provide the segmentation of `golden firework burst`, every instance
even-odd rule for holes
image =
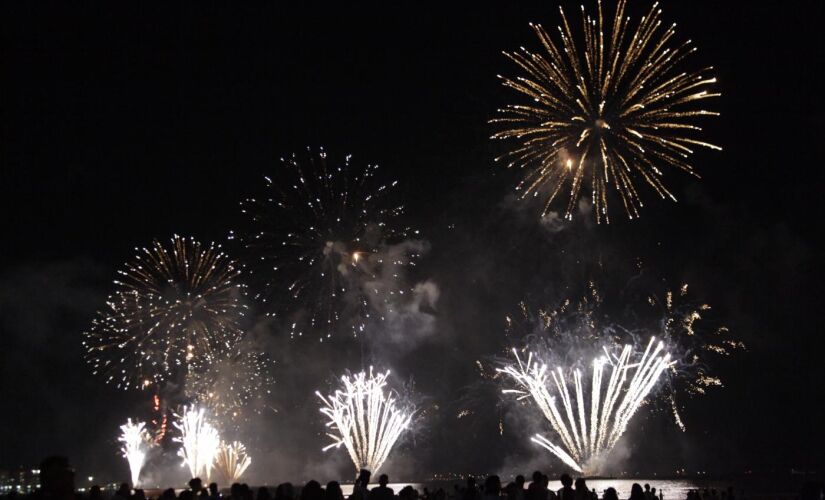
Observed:
[[[508,105],[491,122],[505,126],[491,138],[513,140],[517,146],[497,159],[525,170],[517,189],[522,197],[544,197],[542,216],[549,211],[552,203],[560,194],[569,193],[564,217],[571,219],[585,183],[589,184],[597,222],[608,221],[608,190],[613,186],[630,218],[637,218],[643,203],[636,186],[641,182],[650,185],[661,198],[677,199],[664,183],[661,166],[670,166],[698,176],[688,161],[696,146],[719,150],[718,146],[693,138],[702,128],[694,123],[697,118],[719,113],[695,107],[697,103],[721,94],[707,90],[717,79],[709,75],[712,66],[691,72],[680,69],[683,59],[697,50],[689,40],[671,48],[677,25],[664,26],[658,4],[654,4],[633,30],[631,18],[625,14],[626,0],[619,0],[612,23],[606,20],[599,1],[596,17],[591,17],[582,6],[582,30],[575,35],[562,8],[558,40],[554,40],[540,24],[531,24],[545,52],[534,53],[525,48],[505,54],[527,74],[512,79],[500,76],[504,85],[530,99],[532,103]]]

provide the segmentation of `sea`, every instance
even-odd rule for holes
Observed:
[[[783,480],[779,481],[763,477],[739,477],[728,480],[716,479],[687,478],[683,479],[641,478],[628,479],[624,478],[603,478],[586,480],[588,488],[595,490],[600,499],[608,487],[615,488],[620,499],[629,498],[632,485],[637,482],[641,485],[648,484],[657,489],[657,495],[661,491],[665,500],[684,500],[690,490],[716,489],[719,495],[729,487],[733,487],[736,500],[755,499],[793,499],[797,497],[804,479],[783,476]],[[397,494],[404,486],[411,485],[421,493],[425,487],[432,491],[440,487],[450,492],[455,484],[463,485],[465,481],[458,479],[423,482],[395,483],[388,484]],[[343,495],[348,496],[352,491],[353,484],[342,484]],[[551,482],[552,490],[562,485]],[[503,485],[507,483],[507,478],[502,478]],[[479,476],[479,482],[483,482],[483,478]]]

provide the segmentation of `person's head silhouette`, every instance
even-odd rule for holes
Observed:
[[[379,477],[379,485],[385,487],[388,483],[388,475],[386,474],[381,474]]]
[[[202,481],[201,479],[196,477],[197,478],[192,478],[188,483],[189,486],[192,491],[198,493],[203,489]]]
[[[371,475],[370,471],[366,469],[360,469],[358,478],[355,483],[362,485],[360,486],[366,487],[369,483]]]

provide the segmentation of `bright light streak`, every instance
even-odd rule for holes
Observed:
[[[204,409],[194,406],[188,409],[184,406],[183,415],[176,415],[178,421],[174,422],[174,426],[178,429],[181,435],[172,440],[181,444],[178,454],[183,460],[182,466],[188,466],[192,478],[199,477],[209,480],[221,442],[218,430],[206,420]]]
[[[126,424],[120,426],[121,434],[117,441],[122,442],[121,452],[128,462],[131,475],[132,487],[138,487],[140,473],[144,464],[148,449],[151,445],[151,438],[148,432],[146,431],[144,422],[133,422],[129,418]],[[89,477],[90,482],[93,477]]]
[[[361,372],[351,377],[344,375],[341,379],[343,387],[330,396],[325,397],[318,392],[315,393],[324,403],[320,411],[329,418],[327,435],[333,439],[333,443],[322,449],[325,451],[333,447],[345,446],[357,470],[366,469],[374,473],[379,469],[386,460],[393,446],[400,436],[409,426],[413,412],[401,409],[396,406],[396,398],[391,390],[385,390],[387,378],[390,372],[373,375],[372,366],[368,373]]]
[[[237,441],[229,443],[222,442],[215,463],[215,467],[223,476],[227,483],[237,483],[246,470],[251,464],[251,458],[247,453],[245,446]]]
[[[552,427],[561,442],[560,447],[538,433],[531,440],[548,450],[577,472],[597,472],[601,461],[616,444],[625,431],[630,420],[653,389],[664,371],[673,364],[669,353],[664,352],[664,343],[652,337],[639,360],[631,363],[634,354],[632,346],[626,344],[618,355],[608,352],[592,361],[593,370],[590,382],[589,417],[587,396],[581,372],[577,369],[572,370],[572,392],[569,384],[570,378],[560,366],[552,370],[544,363],[535,359],[531,352],[524,362],[513,349],[516,363],[497,370],[515,379],[519,389],[508,389],[502,392],[519,394],[521,398],[532,398]]]

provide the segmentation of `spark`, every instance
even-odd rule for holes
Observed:
[[[238,424],[245,419],[247,408],[259,414],[265,406],[265,398],[270,394],[275,381],[272,375],[274,363],[265,353],[238,350],[231,355],[214,361],[204,373],[189,379],[186,384],[186,394],[192,402],[196,402],[207,408],[210,414],[226,425],[230,423]]]
[[[572,370],[572,395],[570,389],[570,380],[562,367],[550,368],[530,353],[524,362],[514,348],[513,353],[517,362],[497,370],[513,378],[519,388],[504,390],[534,401],[561,441],[561,446],[536,433],[531,440],[548,450],[577,472],[596,472],[602,460],[613,448],[624,433],[632,417],[656,385],[664,371],[671,365],[670,354],[664,352],[664,343],[652,337],[640,358],[633,362],[634,352],[632,345],[625,345],[618,355],[605,350],[605,355],[594,358],[589,399],[585,394],[585,382],[579,369]],[[561,399],[561,408],[556,402]]]
[[[151,421],[152,424],[156,430],[153,442],[156,445],[162,442],[167,432],[168,420],[167,412],[165,406],[161,404],[161,400],[159,394],[154,394],[152,397],[152,405],[153,417]]]
[[[665,319],[662,323],[662,338],[670,346],[678,347],[678,351],[682,353],[680,364],[681,369],[671,378],[674,388],[691,396],[705,394],[707,386],[723,387],[722,379],[708,373],[707,358],[733,356],[737,351],[745,349],[745,344],[737,339],[730,338],[731,332],[726,326],[714,326],[715,322],[712,317],[712,308],[709,304],[690,298],[688,283],[683,283],[679,288],[677,293],[672,290],[667,291],[664,300],[660,300],[653,294],[647,300],[652,305],[662,307]],[[683,422],[677,417],[676,422],[680,429],[684,427]]]
[[[684,432],[686,431],[686,427],[683,422],[674,396],[671,394],[669,398],[671,405],[671,409],[674,420],[681,431]]]
[[[333,439],[333,443],[325,447],[324,451],[334,447],[345,446],[357,470],[366,469],[374,473],[383,465],[395,443],[404,431],[409,427],[414,411],[399,408],[396,403],[396,397],[393,391],[385,390],[389,371],[375,375],[371,366],[369,372],[361,372],[354,375],[341,377],[342,387],[332,395],[325,397],[319,392],[315,392],[323,403],[321,411],[329,420],[327,426],[331,431],[326,434]]]
[[[249,217],[249,228],[231,233],[230,239],[238,238],[257,264],[249,268],[257,288],[256,295],[267,315],[282,318],[293,339],[313,332],[321,342],[348,328],[355,337],[363,331],[367,320],[376,316],[372,303],[388,302],[393,296],[405,292],[400,288],[374,286],[381,276],[396,276],[401,268],[414,265],[418,256],[413,250],[398,258],[387,258],[387,246],[414,236],[419,232],[399,223],[405,207],[392,199],[398,181],[379,181],[379,165],[358,166],[349,157],[333,160],[322,150],[283,158],[274,178],[266,177],[266,194],[259,198],[249,198],[241,202],[241,211]]]
[[[124,458],[126,458],[129,465],[133,487],[139,487],[139,476],[144,464],[148,448],[151,446],[151,438],[145,427],[145,423],[137,421],[133,423],[130,417],[125,424],[120,426],[121,434],[117,440],[122,443],[121,452]]]
[[[710,390],[724,386],[724,381],[714,373],[716,364],[747,348],[743,342],[733,337],[733,332],[719,324],[720,320],[709,304],[691,296],[687,282],[673,288],[668,287],[654,293],[646,292],[645,299],[628,304],[621,299],[628,294],[623,288],[617,297],[616,290],[610,288],[606,294],[592,282],[579,300],[565,300],[555,307],[535,308],[522,301],[519,305],[519,313],[507,316],[505,333],[512,338],[532,337],[546,339],[543,346],[562,345],[569,351],[585,350],[595,343],[622,344],[635,336],[632,331],[655,333],[667,346],[672,359],[678,362],[669,368],[665,385],[661,396],[651,400],[653,410],[672,413],[674,423],[682,430],[690,423],[675,411],[669,400],[673,399],[678,408],[684,397],[702,396]],[[616,313],[617,299],[624,311]]]
[[[612,185],[630,219],[637,218],[643,205],[636,184],[646,183],[662,198],[677,199],[664,183],[661,166],[666,165],[699,177],[688,161],[696,146],[717,150],[722,148],[692,137],[703,129],[694,122],[699,118],[720,113],[695,107],[699,102],[721,95],[707,89],[717,80],[711,76],[712,66],[691,72],[680,69],[682,61],[697,50],[690,40],[674,46],[675,25],[665,26],[657,2],[634,28],[625,12],[626,0],[619,0],[612,21],[604,14],[599,0],[595,19],[582,8],[582,31],[574,35],[563,8],[556,40],[539,24],[531,24],[545,52],[536,54],[525,48],[504,54],[524,71],[524,76],[513,78],[500,77],[503,84],[530,100],[526,103],[506,106],[492,122],[505,127],[491,137],[518,142],[513,149],[496,159],[525,171],[517,187],[522,198],[545,196],[543,215],[547,214],[554,200],[564,194],[568,195],[565,217],[571,219],[584,185],[588,183],[597,222],[608,221],[608,192]]]
[[[142,389],[162,382],[205,370],[211,362],[237,343],[243,335],[241,323],[248,307],[244,302],[245,286],[237,281],[242,269],[215,244],[203,245],[193,239],[174,235],[168,248],[156,240],[150,248],[139,249],[136,256],[119,271],[120,278],[114,282],[116,289],[85,334],[86,357],[94,372],[106,376],[106,381],[124,389],[131,387]]]
[[[221,443],[220,448],[215,463],[215,467],[222,475],[227,483],[237,483],[246,470],[251,464],[251,457],[247,454],[246,447],[238,441],[228,443]]]
[[[177,419],[174,425],[180,433],[180,437],[176,437],[172,440],[181,444],[178,453],[182,460],[182,466],[188,466],[192,478],[203,476],[208,481],[211,475],[219,449],[221,443],[219,434],[216,428],[206,420],[204,409],[193,405],[190,409],[184,406],[182,415],[176,415]]]

